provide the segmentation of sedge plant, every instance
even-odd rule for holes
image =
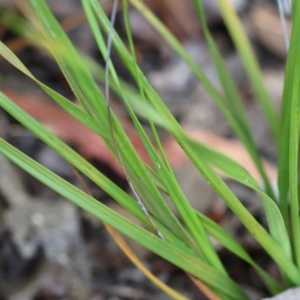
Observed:
[[[82,5],[99,50],[106,62],[105,70],[76,49],[44,0],[29,0],[32,10],[27,15],[30,22],[15,15],[8,17],[2,12],[0,21],[11,29],[48,53],[57,63],[76,97],[78,104],[72,102],[41,82],[30,71],[4,43],[0,42],[0,55],[31,79],[68,113],[99,135],[123,170],[132,192],[130,196],[66,144],[0,92],[0,106],[50,147],[67,160],[69,164],[86,176],[141,222],[143,226],[134,223],[96,200],[86,191],[80,190],[16,149],[4,140],[0,138],[0,152],[17,165],[64,197],[104,222],[112,235],[129,257],[135,257],[122,241],[116,231],[120,232],[184,270],[199,287],[212,299],[244,300],[249,298],[242,288],[231,279],[211,241],[213,237],[224,247],[251,265],[272,295],[276,294],[289,287],[300,285],[300,237],[298,183],[299,122],[299,100],[300,62],[298,55],[300,48],[300,1],[292,1],[292,16],[293,24],[286,64],[284,88],[281,113],[277,115],[263,83],[260,68],[237,15],[228,0],[217,0],[223,18],[251,83],[257,99],[268,124],[278,150],[278,182],[275,190],[267,176],[252,135],[241,97],[211,34],[207,26],[201,0],[191,0],[198,15],[214,66],[222,87],[222,93],[217,89],[172,34],[141,0],[122,0],[122,4],[127,40],[123,41],[113,27],[114,14],[110,20],[97,0],[82,0]],[[134,6],[162,36],[176,53],[185,61],[224,115],[237,137],[248,151],[263,181],[262,186],[237,162],[187,135],[142,72],[136,60],[130,26],[129,5]],[[258,265],[235,239],[215,222],[193,208],[181,189],[164,152],[157,128],[162,128],[172,135],[198,170],[254,238],[278,266],[283,279],[280,283]],[[117,94],[123,102],[152,162],[151,168],[141,160],[118,119],[110,107],[109,90]],[[216,169],[258,193],[262,202],[268,226],[264,228],[245,207],[219,175]],[[136,83],[137,88],[133,88],[120,79],[109,56],[113,47]],[[175,299],[186,298],[161,284],[149,273],[148,277]],[[149,138],[137,116],[145,117],[149,122],[153,138]],[[165,201],[164,194],[168,195],[176,209],[176,215]],[[103,94],[95,81],[100,79],[107,85]],[[115,13],[118,1],[114,0]]]

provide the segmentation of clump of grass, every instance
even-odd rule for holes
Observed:
[[[110,21],[97,0],[82,0],[83,7],[100,52],[107,62],[107,68],[103,70],[77,51],[43,0],[29,0],[38,21],[35,28],[22,20],[10,24],[11,28],[46,50],[56,61],[78,100],[79,106],[73,103],[38,80],[17,57],[0,41],[0,52],[3,57],[38,84],[49,96],[74,117],[100,136],[124,171],[135,198],[130,196],[118,187],[67,145],[21,109],[2,93],[0,93],[0,106],[64,158],[73,166],[89,178],[144,224],[142,228],[95,200],[91,195],[78,189],[28,157],[0,138],[0,152],[29,173],[73,203],[97,217],[109,226],[124,234],[186,271],[203,291],[212,299],[249,299],[242,288],[230,278],[211,242],[211,237],[215,238],[219,243],[252,266],[273,295],[287,287],[300,285],[300,239],[298,186],[299,104],[300,61],[297,57],[300,49],[299,32],[300,2],[293,1],[292,13],[293,25],[287,60],[281,113],[278,117],[264,86],[260,69],[240,22],[228,0],[217,0],[224,20],[247,73],[277,146],[279,159],[278,196],[276,195],[264,169],[247,120],[241,97],[207,26],[201,0],[192,0],[198,15],[223,91],[219,92],[172,34],[151,12],[141,0],[122,0],[129,50],[113,28],[113,15]],[[187,135],[143,74],[136,61],[130,27],[128,8],[129,3],[139,10],[143,15],[190,67],[194,74],[218,106],[237,136],[247,149],[263,180],[263,187],[241,166],[233,160],[194,140]],[[180,188],[165,154],[157,130],[158,126],[170,132],[199,171],[254,238],[276,263],[284,279],[284,287],[262,269],[238,243],[235,239],[216,223],[194,209]],[[152,168],[145,165],[138,155],[109,104],[109,86],[123,101],[152,162]],[[260,196],[269,227],[265,229],[243,205],[217,173],[215,167],[232,178],[256,191]],[[137,91],[120,80],[109,55],[112,45],[137,84]],[[154,139],[154,144],[149,138],[138,119],[139,114],[149,120]],[[107,85],[105,95],[98,89],[93,74],[101,75]],[[174,214],[164,199],[162,193],[167,193],[177,210],[179,217]],[[184,298],[160,286],[177,299]],[[108,34],[108,44],[103,34]]]

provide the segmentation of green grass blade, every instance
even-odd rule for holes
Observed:
[[[37,36],[38,34],[40,40],[42,38],[40,33],[37,32],[32,24],[31,24],[26,20],[18,14],[14,10],[3,7],[0,6],[0,24],[8,28],[13,32],[24,37],[29,40],[34,40],[39,41],[37,40]]]
[[[128,43],[130,47],[131,56],[133,57],[135,62],[136,68],[136,73],[137,83],[139,90],[141,96],[144,101],[146,101],[145,96],[145,94],[142,82],[143,82],[138,69],[137,59],[136,58],[134,45],[130,21],[129,10],[129,4],[127,0],[122,0],[123,12],[125,25],[127,36]],[[154,123],[151,119],[147,118],[150,125],[155,142],[163,161],[165,166],[168,168],[170,173],[173,174],[172,169],[169,163],[165,153],[157,131],[156,127]],[[175,175],[174,178],[175,180]]]
[[[181,138],[187,143],[197,156],[201,157],[208,161],[217,168],[236,181],[257,191],[262,191],[255,179],[239,164],[237,162],[226,155],[219,152],[192,138],[186,135]]]
[[[0,24],[2,24],[14,33],[24,38],[33,45],[47,51],[49,50],[45,42],[44,35],[31,25],[30,20],[25,19],[14,12],[3,8],[6,17],[2,17],[1,10],[0,11]],[[101,82],[105,83],[105,72],[104,68],[91,58],[82,53],[78,51],[81,55],[82,59],[95,79]],[[142,99],[135,88],[131,86],[120,78],[118,79],[120,83],[122,92],[126,94],[128,98],[133,97],[139,99],[137,103]],[[111,88],[117,95],[121,96],[119,88],[111,79],[109,82]],[[95,26],[97,31],[98,26]],[[93,24],[90,24],[92,28]],[[158,122],[158,120],[155,121]]]
[[[266,286],[272,294],[276,294],[282,291],[283,287],[259,266],[255,262],[249,255],[235,239],[225,230],[219,225],[204,215],[198,212],[198,215],[209,234],[213,237],[224,247],[248,263],[257,271],[259,275],[262,279]]]
[[[200,143],[188,137],[184,138],[185,143],[190,146],[195,156],[206,160],[226,174],[228,175],[237,181],[249,187],[259,193],[263,203],[265,212],[267,217],[269,227],[271,235],[278,245],[283,251],[288,258],[291,258],[291,249],[290,242],[286,227],[282,216],[275,202],[265,193],[261,189],[258,184],[248,172],[237,163],[233,160],[219,152],[215,151]]]
[[[206,161],[196,156],[193,150],[188,144],[182,143],[180,141],[180,137],[177,137],[179,142],[194,164],[201,173],[227,205],[240,220],[251,234],[266,251],[274,260],[279,266],[283,273],[295,284],[300,281],[300,272],[289,258],[288,256],[277,243],[266,231],[254,218],[241,203],[223,181]]]
[[[110,136],[106,131],[102,130],[99,126],[89,115],[76,105],[64,97],[48,87],[41,82],[35,77],[33,75],[25,66],[16,56],[16,55],[0,41],[0,54],[9,62],[24,74],[29,77],[37,83],[50,97],[55,100],[57,104],[61,106],[66,111],[80,122],[95,132],[99,134],[102,138],[106,140],[107,143],[112,143],[112,140]]]
[[[279,133],[278,118],[275,111],[274,106],[273,106],[269,95],[263,83],[264,82],[262,76],[259,65],[253,52],[247,37],[242,27],[242,25],[236,13],[233,8],[231,3],[227,0],[217,0],[218,4],[226,25],[232,38],[232,39],[244,65],[246,71],[251,82],[258,100],[261,106],[272,133],[274,139],[278,146],[279,140]]]
[[[67,145],[59,139],[52,133],[33,118],[26,113],[18,106],[2,93],[0,91],[0,106],[44,142],[63,157],[69,162],[94,182],[113,198],[125,199],[120,204],[125,207],[130,211],[134,212],[134,215],[140,215],[136,211],[137,205],[133,199],[116,185],[109,180],[101,173]],[[122,197],[118,196],[119,192]]]
[[[291,43],[289,48],[286,65],[285,78],[282,101],[280,127],[279,163],[278,186],[280,194],[279,205],[281,211],[287,224],[289,223],[289,213],[288,211],[289,203],[288,199],[289,193],[292,198],[291,205],[295,206],[297,201],[296,199],[295,188],[296,178],[295,169],[299,159],[295,157],[297,149],[296,147],[297,133],[298,124],[296,125],[297,121],[297,113],[294,109],[298,110],[297,103],[299,81],[299,61],[298,57],[299,53],[299,43],[296,35],[299,34],[299,30],[298,19],[293,18],[294,22],[293,21],[292,35],[295,39],[291,39]],[[293,17],[296,12],[296,8],[298,8],[298,4],[294,4]],[[295,214],[295,210],[290,213]],[[295,129],[291,126],[296,126]],[[294,157],[290,157],[291,154]]]
[[[286,256],[287,257],[292,260],[292,252],[290,239],[285,225],[284,220],[278,207],[274,201],[266,194],[263,192],[259,192],[260,197],[261,197],[264,208],[267,218],[270,233],[274,240],[281,249]]]
[[[61,28],[59,24],[49,9],[44,1],[29,0],[40,22],[45,38],[47,44],[65,76],[65,77],[77,98],[80,103],[99,125],[105,128],[108,124],[107,115],[107,111],[102,108],[105,106],[105,100],[103,96],[86,67],[83,63],[80,56],[73,46],[65,33]]]
[[[211,55],[213,61],[215,66],[226,98],[224,99],[227,103],[229,110],[236,121],[241,130],[241,134],[238,136],[241,140],[250,154],[264,182],[265,188],[268,194],[271,198],[275,200],[275,196],[268,178],[266,174],[260,157],[252,135],[240,94],[226,65],[221,55],[219,50],[210,33],[207,25],[203,8],[199,0],[193,0],[194,5],[201,21],[202,26]]]
[[[291,101],[290,108],[289,144],[289,159],[289,181],[290,203],[291,228],[292,232],[294,255],[296,263],[300,270],[300,234],[299,199],[299,157],[299,137],[300,115],[299,107],[300,103],[299,97],[300,93],[299,83],[300,85],[300,62],[298,57],[300,50],[299,34],[300,34],[299,20],[300,16],[300,5],[299,1],[295,1],[293,8],[293,25],[289,52],[287,66],[286,72],[291,73],[291,90],[289,91],[290,103]],[[286,101],[286,96],[288,95],[284,94],[284,101]],[[293,62],[289,60],[296,58]]]
[[[113,211],[56,175],[29,158],[25,155],[8,144],[4,140],[0,139],[0,152],[6,156],[16,164],[30,174],[64,197],[71,201],[78,206],[85,210],[129,237],[133,239],[147,248],[195,276],[199,278],[219,292],[232,299],[247,299],[247,297],[240,287],[227,277],[207,265],[195,257],[188,254],[160,239]]]

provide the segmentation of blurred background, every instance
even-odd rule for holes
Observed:
[[[169,299],[129,262],[98,220],[79,209],[0,156],[0,300],[46,300],[71,299],[82,300]],[[185,64],[137,11],[131,7],[130,15],[137,59],[142,69],[180,123],[196,138],[225,153],[231,155],[249,169],[253,168],[242,147],[236,140],[231,129],[213,102]],[[127,191],[128,185],[124,176],[97,135],[84,127],[49,100],[36,84],[0,57],[0,90],[73,147],[107,176]],[[275,1],[251,0],[231,0],[241,19],[262,69],[263,77],[277,112],[280,108],[286,52],[282,28]],[[227,229],[272,276],[278,277],[278,270],[198,173],[167,133],[161,132],[163,145],[180,184],[195,208],[199,209]],[[0,38],[24,63],[35,76],[44,83],[75,102],[73,94],[55,62],[39,47],[26,37],[30,32],[30,23],[35,21],[25,1],[0,0]],[[208,24],[215,40],[240,91],[259,151],[268,167],[268,174],[275,184],[276,178],[276,151],[268,129],[235,49],[221,17],[215,0],[203,0]],[[221,90],[202,32],[201,26],[191,1],[181,0],[146,0],[147,4],[183,45],[217,87]],[[79,186],[68,164],[0,108],[0,136],[28,155],[70,182]],[[100,55],[87,22],[79,0],[48,0],[48,4],[77,48],[104,67],[104,60]],[[127,240],[133,250],[156,276],[191,299],[206,299],[182,271],[133,242]],[[231,276],[242,285],[252,299],[260,299],[268,294],[252,269],[246,264],[217,245],[221,257]],[[227,179],[227,183],[241,200],[260,222],[265,223],[260,202],[255,193]],[[129,118],[120,100],[112,94],[112,107],[121,120],[140,155],[147,161],[145,151],[137,137]],[[95,198],[130,218],[129,214],[90,181],[84,178]],[[128,83],[135,85],[117,54],[113,51],[112,60],[120,77]],[[126,41],[122,9],[120,4],[115,26],[121,37]],[[109,16],[113,0],[100,1]],[[288,29],[290,29],[288,10],[286,8]],[[103,89],[103,82],[98,85]]]

